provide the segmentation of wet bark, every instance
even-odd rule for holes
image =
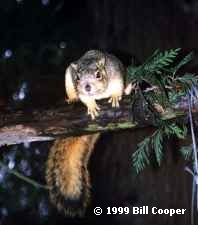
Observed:
[[[139,100],[134,101],[130,96],[125,96],[121,102],[119,108],[112,108],[106,99],[97,102],[101,108],[99,115],[95,120],[91,120],[89,115],[87,115],[87,108],[81,103],[68,104],[65,102],[57,105],[52,108],[34,109],[31,111],[20,110],[14,111],[5,110],[0,113],[0,146],[5,145],[17,144],[24,142],[42,141],[51,140],[58,137],[63,137],[79,135],[87,133],[102,132],[114,130],[113,131],[124,129],[133,129],[142,127],[155,126],[155,122],[153,118],[153,115],[143,103]],[[176,110],[172,110],[162,115],[163,119],[169,120],[172,119],[179,119],[185,115],[187,105],[181,104]]]

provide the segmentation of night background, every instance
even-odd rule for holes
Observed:
[[[101,49],[115,54],[127,67],[130,63],[134,56],[140,64],[157,49],[164,50],[182,47],[182,55],[194,50],[195,58],[188,67],[188,71],[196,72],[198,65],[197,57],[198,43],[198,2],[194,0],[90,0],[79,1],[55,0],[0,0],[0,110],[22,110],[28,111],[35,108],[43,108],[64,102],[65,91],[64,86],[64,76],[65,70],[69,63],[77,59],[89,49]],[[133,131],[129,130],[104,134],[97,144],[96,149],[91,157],[89,166],[92,184],[92,201],[83,219],[73,219],[64,217],[49,203],[48,192],[43,189],[37,189],[9,173],[4,167],[0,166],[0,225],[23,224],[40,224],[44,225],[65,224],[106,224],[111,225],[146,224],[190,224],[191,187],[191,177],[184,170],[186,162],[178,157],[176,149],[182,144],[177,140],[170,140],[166,147],[166,156],[161,167],[149,166],[138,177],[132,169],[131,155],[139,142],[154,130],[150,128]],[[45,162],[52,142],[40,142],[36,143],[26,144],[1,147],[1,159],[10,169],[14,169],[40,183],[45,185]],[[143,205],[154,206],[161,208],[187,208],[185,215],[179,215],[171,217],[164,215],[107,215],[95,216],[93,212],[94,207],[99,206],[105,209],[109,206],[124,206],[130,207]]]

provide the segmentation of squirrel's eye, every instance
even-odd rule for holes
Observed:
[[[97,80],[98,78],[99,80],[102,79],[102,75],[98,70],[95,75]]]

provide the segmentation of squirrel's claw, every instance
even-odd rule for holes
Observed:
[[[91,115],[92,120],[96,118],[94,117],[96,117],[100,114],[97,112],[101,109],[100,108],[96,103],[94,100],[93,102],[92,102],[87,105],[88,109],[87,113],[88,111],[88,115]]]
[[[107,101],[110,103],[112,103],[112,107],[114,107],[118,108],[119,106],[119,101],[121,100],[121,96],[113,96]]]

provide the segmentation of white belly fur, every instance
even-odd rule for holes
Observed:
[[[97,100],[105,98],[108,98],[112,96],[122,96],[123,92],[123,85],[121,81],[119,80],[121,79],[116,79],[114,80],[109,83],[107,88],[105,92],[101,94],[96,96],[95,99]]]

